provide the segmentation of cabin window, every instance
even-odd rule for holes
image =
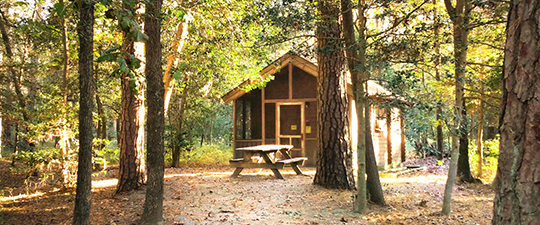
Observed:
[[[249,101],[237,100],[236,103],[236,139],[241,139],[239,140],[246,139],[251,139],[251,113],[252,109],[251,108],[251,104]]]

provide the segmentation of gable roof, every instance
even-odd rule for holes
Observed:
[[[296,67],[302,70],[315,77],[318,77],[317,65],[300,56],[287,53],[286,54],[277,59],[261,70],[258,74],[262,77],[272,75],[276,73],[283,68],[291,64]],[[371,80],[368,80],[368,95],[371,98],[376,98],[384,100],[392,100],[397,98],[402,101],[407,102],[400,97],[396,96],[391,92],[377,83]],[[252,84],[261,81],[246,80],[221,97],[225,103],[237,99],[247,93],[242,87],[247,84]],[[353,94],[353,90],[349,72],[347,70],[347,93],[351,95]]]

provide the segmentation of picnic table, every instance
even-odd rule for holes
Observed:
[[[298,157],[292,158],[289,152],[293,147],[292,145],[260,145],[256,146],[246,147],[235,149],[238,151],[244,151],[244,158],[231,159],[229,164],[233,167],[236,167],[235,171],[233,172],[232,177],[237,177],[244,168],[264,168],[271,169],[276,177],[279,179],[284,179],[284,178],[278,169],[283,169],[285,165],[290,165],[296,173],[298,175],[302,175],[302,171],[300,170],[299,165],[303,165],[304,161],[308,159],[305,157]],[[269,156],[273,153],[275,157],[278,151],[285,158],[278,160],[274,157]],[[252,157],[258,155],[264,159],[257,162],[253,162]]]

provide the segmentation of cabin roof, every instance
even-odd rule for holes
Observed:
[[[259,74],[262,77],[272,75],[276,73],[283,68],[291,64],[298,68],[303,70],[314,77],[318,77],[317,69],[317,65],[300,56],[287,53],[271,63],[260,71]],[[368,79],[368,97],[385,100],[390,100],[397,99],[407,104],[406,100],[401,97],[395,95],[391,92],[374,81]],[[233,100],[235,100],[247,93],[244,89],[243,86],[247,84],[251,84],[256,83],[261,81],[246,80],[240,84],[224,95],[222,97],[223,101],[227,103]],[[347,70],[347,93],[353,95],[353,90],[349,72]]]

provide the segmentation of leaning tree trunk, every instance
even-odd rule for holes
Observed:
[[[346,83],[344,75],[342,73],[344,58],[342,47],[340,42],[341,34],[341,28],[339,22],[339,1],[335,0],[319,1],[317,6],[321,17],[316,31],[318,40],[317,45],[319,51],[317,54],[318,68],[319,74],[318,79],[318,94],[317,99],[318,103],[319,143],[319,147],[317,153],[316,174],[314,178],[314,184],[329,188],[350,189],[354,189],[354,180],[352,172],[352,154],[348,142],[348,101],[346,93]]]
[[[119,144],[120,150],[119,180],[117,186],[117,193],[134,190],[138,188],[146,182],[146,173],[144,157],[144,97],[142,88],[138,88],[138,96],[131,87],[130,82],[130,73],[121,73],[121,131]],[[130,54],[124,58],[129,66],[131,61],[130,55],[135,55],[135,43],[128,31],[123,31],[122,51]],[[124,8],[133,12],[136,10],[124,3],[123,4]]]
[[[145,24],[144,29],[148,37],[145,48],[147,62],[145,70],[147,89],[147,102],[148,106],[147,129],[147,154],[148,186],[146,192],[144,207],[141,224],[157,224],[163,221],[163,211],[164,157],[164,92],[163,74],[161,61],[162,57],[162,51],[160,39],[161,35],[160,15],[161,15],[162,0],[150,0],[146,2]]]
[[[503,77],[502,84],[502,92],[500,120],[500,150],[498,167],[495,182],[495,194],[492,224],[540,224],[540,97],[540,85],[540,71],[538,67],[540,56],[538,49],[540,25],[538,21],[540,17],[540,2],[536,0],[530,1],[516,0],[511,2],[510,10],[508,18]]]
[[[365,112],[366,117],[365,121],[369,121],[365,125],[366,135],[365,140],[366,138],[366,167],[367,181],[366,185],[369,195],[369,199],[376,204],[382,206],[386,205],[378,171],[378,169],[375,155],[372,137],[370,121],[370,108],[369,104],[366,104],[366,114]]]
[[[92,167],[92,144],[93,136],[92,132],[93,124],[93,118],[92,114],[94,101],[93,100],[94,93],[93,92],[93,40],[94,8],[94,2],[90,0],[80,0],[78,31],[79,41],[79,73],[80,93],[79,126],[79,146],[78,161],[77,182],[75,204],[73,218],[73,224],[89,224],[90,216],[90,211],[92,196],[91,189]]]

